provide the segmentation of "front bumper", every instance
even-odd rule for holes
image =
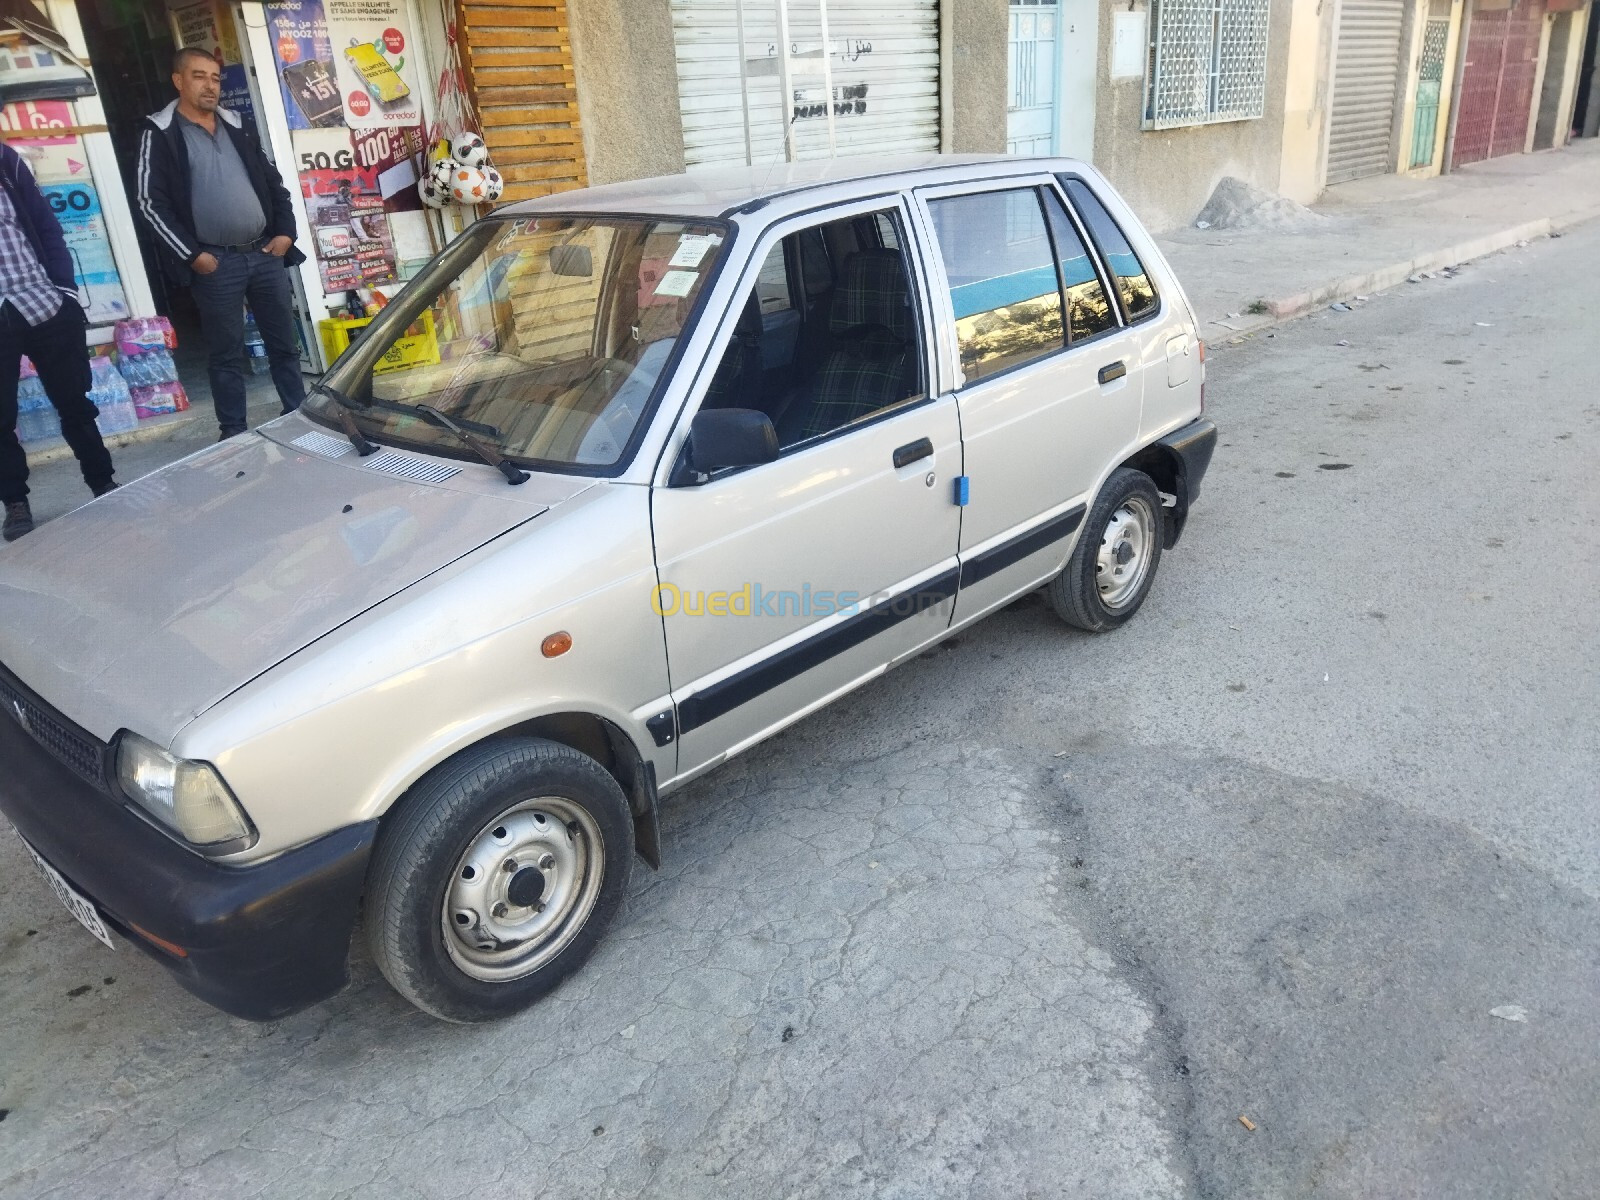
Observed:
[[[225,1012],[254,1021],[279,1018],[334,994],[346,983],[348,951],[377,822],[345,827],[258,865],[232,866],[207,860],[177,844],[124,804],[68,770],[9,715],[0,712],[0,809],[33,847],[101,912],[121,935],[167,967],[182,986]],[[182,957],[155,944],[140,931],[187,951]]]

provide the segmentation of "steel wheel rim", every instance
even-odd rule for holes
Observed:
[[[441,907],[443,943],[454,964],[470,977],[483,982],[504,982],[525,976],[544,966],[572,942],[594,909],[604,870],[604,843],[598,824],[586,809],[563,797],[544,796],[519,802],[499,814],[476,834],[456,862]]]
[[[1115,510],[1104,529],[1096,561],[1096,583],[1102,604],[1109,610],[1117,610],[1125,606],[1137,595],[1149,573],[1154,548],[1155,520],[1153,509],[1142,496],[1130,496]]]

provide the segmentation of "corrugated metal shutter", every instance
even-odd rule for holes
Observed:
[[[1392,137],[1402,58],[1401,45],[1405,0],[1343,0],[1340,11],[1326,181],[1331,184],[1393,170]]]
[[[939,144],[939,0],[671,0],[687,165],[758,163],[845,155],[935,151]],[[785,73],[793,99],[786,106],[783,96]],[[792,122],[786,147],[785,121]]]
[[[463,5],[463,63],[493,160],[506,182],[504,201],[526,199],[584,186],[587,178],[578,113],[566,0],[467,0]]]

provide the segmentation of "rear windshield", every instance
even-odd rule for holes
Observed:
[[[328,374],[327,382],[361,407],[355,415],[367,436],[462,454],[461,441],[416,410],[421,404],[438,410],[506,456],[538,466],[603,468],[621,461],[725,240],[721,225],[640,218],[543,216],[479,221],[400,294],[369,339],[359,339]],[[307,403],[313,413],[337,420],[337,400],[319,393]]]

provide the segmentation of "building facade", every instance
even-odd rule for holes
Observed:
[[[94,76],[95,94],[0,107],[0,133],[25,153],[68,219],[96,338],[120,318],[182,312],[184,296],[167,292],[134,209],[139,122],[173,96],[167,78],[173,48],[197,45],[218,56],[227,103],[255,123],[290,189],[308,258],[295,277],[309,369],[320,369],[341,342],[326,340],[324,324],[346,314],[354,291],[398,287],[478,215],[472,208],[424,209],[415,192],[428,135],[441,130],[480,129],[512,201],[599,183],[735,164],[777,167],[790,160],[934,151],[1071,155],[1095,162],[1155,230],[1188,224],[1227,175],[1307,204],[1328,186],[1379,174],[1431,175],[1502,154],[1535,152],[1600,132],[1600,75],[1591,0],[265,0],[0,0],[0,12],[37,10]],[[0,84],[49,65],[0,27]]]

